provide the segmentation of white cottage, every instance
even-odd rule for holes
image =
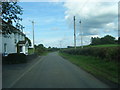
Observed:
[[[13,33],[6,35],[2,35],[0,32],[0,38],[2,41],[2,51],[1,49],[3,56],[5,56],[11,53],[23,53],[27,55],[28,53],[28,49],[29,45],[25,35],[23,32],[17,29],[13,26],[11,27],[14,28],[13,31]],[[6,24],[8,23],[5,22],[1,22]]]

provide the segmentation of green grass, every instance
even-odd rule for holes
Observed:
[[[86,45],[82,47],[115,47],[120,46],[119,44],[105,44],[103,45]],[[76,48],[81,48],[81,46],[80,46]]]
[[[101,60],[98,58],[90,56],[76,55],[71,55],[64,53],[59,53],[61,56],[67,59],[71,62],[82,68],[88,72],[89,72],[94,75],[98,77],[102,77],[103,78],[111,81],[115,83],[118,83],[118,74],[117,67],[117,63],[103,60]]]
[[[31,48],[28,49],[28,54],[33,54],[33,49]]]
[[[115,47],[120,45],[116,44],[106,44],[104,45],[93,45],[89,47]]]

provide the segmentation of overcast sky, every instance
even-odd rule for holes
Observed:
[[[83,32],[83,41],[84,45],[86,45],[90,44],[90,41],[91,37],[102,37],[106,35],[111,35],[117,38],[118,36],[118,3],[117,1],[113,1],[109,2],[108,1],[104,2],[100,2],[100,0],[94,2],[91,0],[87,0],[80,2],[61,2],[58,0],[52,0],[55,2],[19,2],[19,4],[22,8],[23,6],[23,16],[22,14],[23,21],[21,22],[25,27],[24,31],[28,37],[32,40],[32,24],[30,21],[30,20],[34,20],[35,22],[35,44],[44,44],[44,46],[49,47],[49,46],[54,47],[62,47],[73,46],[73,30],[74,32],[73,23],[73,16],[76,16],[76,30],[77,42],[77,46],[79,46],[81,45],[80,41],[81,29]],[[81,19],[81,27],[79,22]]]

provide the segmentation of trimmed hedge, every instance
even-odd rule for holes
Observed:
[[[4,57],[2,58],[3,62],[2,60],[3,64],[13,64],[26,63],[27,62],[27,58],[25,54],[21,53],[13,53],[11,54],[10,54],[6,57]]]
[[[77,50],[73,49],[65,49],[60,51],[62,52],[74,55],[80,55],[93,56],[98,57],[102,59],[110,60],[111,61],[112,60],[117,61],[120,56],[119,51],[120,53],[120,47],[87,47],[83,48],[82,49],[80,48],[75,49]]]

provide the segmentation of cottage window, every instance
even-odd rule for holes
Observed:
[[[5,42],[4,47],[4,53],[8,52],[7,51],[7,44]]]

